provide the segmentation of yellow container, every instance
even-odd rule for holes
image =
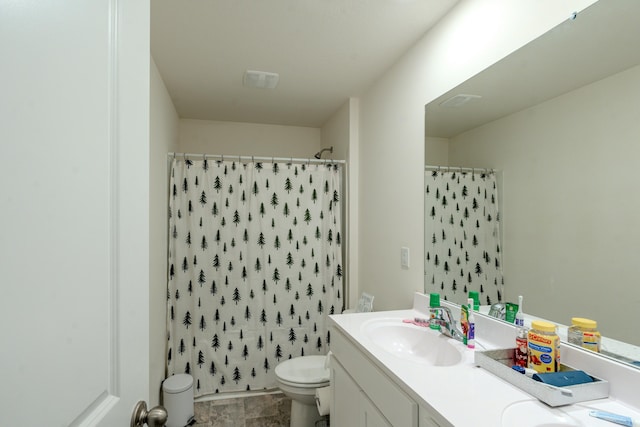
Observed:
[[[544,321],[533,321],[532,326],[528,334],[528,367],[535,370],[539,373],[556,372],[560,365],[559,337],[556,332],[556,326],[552,323]]]
[[[575,317],[571,319],[572,321],[572,325],[568,330],[568,341],[573,344],[575,344],[589,350],[596,352],[600,352],[601,336],[597,328],[597,322],[593,320],[584,318]]]

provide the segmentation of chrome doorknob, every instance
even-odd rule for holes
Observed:
[[[130,427],[142,427],[146,424],[150,427],[162,427],[166,424],[168,416],[166,409],[160,405],[153,408],[147,411],[147,405],[145,401],[139,401],[136,405],[133,412],[131,420]]]

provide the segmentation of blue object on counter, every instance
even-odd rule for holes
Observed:
[[[558,387],[562,387],[593,382],[593,378],[583,371],[579,370],[572,371],[566,371],[547,373],[537,373],[532,376],[534,380]]]
[[[628,427],[636,427],[640,425],[637,421],[635,421],[630,417],[625,416],[608,412],[594,410],[590,411],[589,415],[593,417]]]
[[[522,367],[517,365],[513,365],[512,368],[514,370],[528,377],[533,377],[534,374],[536,374],[536,371],[532,369]]]

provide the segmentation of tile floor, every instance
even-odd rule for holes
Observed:
[[[196,422],[193,427],[288,427],[290,422],[291,400],[282,393],[251,396],[241,398],[221,399],[195,403],[194,409]]]

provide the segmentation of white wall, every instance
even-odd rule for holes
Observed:
[[[157,406],[161,393],[161,383],[164,378],[165,368],[166,318],[167,255],[168,193],[168,180],[167,153],[177,151],[179,119],[177,113],[155,63],[152,58],[150,78],[150,157],[149,244],[150,251],[149,268],[150,283],[149,288],[149,362],[150,395],[149,407]]]
[[[242,155],[272,157],[313,158],[314,154],[320,150],[321,144],[321,132],[319,128],[299,127],[261,124],[183,119],[180,122],[178,151],[185,153],[199,153],[229,155]]]
[[[344,254],[345,258],[345,283],[347,287],[345,306],[353,309],[358,295],[358,233],[358,185],[357,181],[358,171],[358,159],[357,155],[358,149],[358,99],[351,98],[330,117],[321,129],[321,143],[323,148],[332,146],[334,150],[332,154],[324,153],[323,158],[339,159],[347,161],[345,177],[344,197],[343,210],[343,226],[347,237]]]
[[[449,165],[449,139],[437,137],[425,137],[425,164],[432,166],[445,166]]]
[[[640,301],[640,289],[636,284],[640,274],[638,259],[640,196],[637,173],[640,156],[640,105],[632,94],[640,85],[640,65],[631,69],[463,134],[451,139],[450,160],[459,166],[487,165],[503,171],[503,225],[505,288],[507,300],[514,301],[518,295],[524,295],[528,312],[566,324],[572,316],[600,319],[600,332],[609,337],[640,345],[636,324],[629,321],[629,315],[636,312]]]
[[[326,148],[333,147],[333,153],[327,152],[323,153],[323,158],[331,159],[341,159],[343,160],[348,158],[349,146],[350,110],[350,101],[347,101],[333,114],[321,128],[321,144],[322,148]]]
[[[410,307],[412,300],[412,292],[423,290],[423,168],[425,155],[424,142],[424,106],[433,99],[527,43],[569,17],[572,12],[588,6],[594,0],[575,0],[560,2],[553,0],[524,0],[516,2],[509,0],[463,0],[434,28],[373,85],[360,99],[359,204],[359,288],[376,295],[376,309],[380,310]],[[402,269],[400,265],[400,249],[403,245],[411,249],[411,269]]]

